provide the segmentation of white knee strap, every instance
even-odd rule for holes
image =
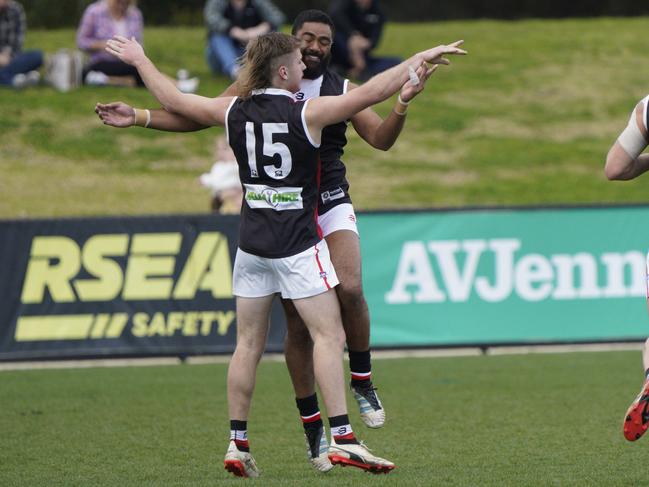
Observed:
[[[617,140],[624,150],[632,159],[636,159],[644,150],[648,144],[639,129],[636,119],[636,108],[632,112],[627,126]],[[645,113],[646,107],[646,98],[643,102],[643,113]]]

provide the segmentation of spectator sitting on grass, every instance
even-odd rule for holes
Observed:
[[[22,51],[26,28],[26,18],[24,10],[21,4],[13,0],[0,0],[0,85],[9,85],[19,88],[29,85],[37,84],[40,78],[38,69],[43,63],[43,52],[36,50]]]
[[[212,195],[211,204],[211,210],[216,213],[227,214],[239,214],[241,210],[243,191],[239,176],[239,172],[238,167],[234,153],[229,145],[225,136],[220,136],[216,138],[215,150],[215,155],[216,161],[213,165],[210,172],[201,175],[199,179],[201,184],[211,190]]]
[[[144,84],[136,69],[113,57],[105,51],[106,41],[116,35],[121,35],[128,38],[135,37],[141,44],[143,39],[143,19],[141,11],[135,6],[134,0],[98,0],[88,6],[83,15],[77,34],[77,46],[91,56],[84,70],[83,75],[86,84],[97,85],[143,86]]]
[[[377,57],[371,55],[372,50],[376,48],[379,42],[386,19],[379,5],[379,0],[333,0],[330,9],[330,14],[336,29],[332,50],[332,65],[353,79],[365,80],[400,63],[402,59],[394,57]]]
[[[269,0],[208,0],[204,9],[204,16],[208,31],[207,61],[212,71],[216,73],[221,72],[235,79],[239,70],[238,58],[241,57],[248,41],[256,38],[273,30],[277,30],[285,20],[283,13]]]
[[[141,11],[135,6],[135,0],[98,0],[87,7],[82,18],[77,34],[77,44],[80,49],[90,54],[90,59],[83,72],[85,83],[89,85],[111,85],[132,87],[145,85],[135,68],[113,57],[105,51],[106,41],[116,35],[121,35],[129,39],[133,37],[142,43],[143,35],[143,17]],[[178,73],[176,84],[179,90],[186,93],[196,92],[199,82],[198,78],[190,78],[187,70],[181,69]]]

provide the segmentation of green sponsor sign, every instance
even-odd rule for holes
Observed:
[[[585,341],[639,339],[649,335],[649,322],[646,315],[646,250],[649,246],[649,207],[593,208],[377,213],[360,214],[358,222],[362,245],[364,284],[372,319],[372,346],[435,345]]]

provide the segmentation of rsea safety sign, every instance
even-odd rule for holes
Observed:
[[[80,219],[0,222],[0,297],[0,358],[39,358],[44,357],[161,354],[191,354],[232,352],[236,336],[236,313],[232,287],[232,265],[236,252],[239,217],[215,216],[171,216],[164,217]],[[285,326],[282,314],[276,307],[273,314],[274,325],[269,336],[268,350],[281,351]]]

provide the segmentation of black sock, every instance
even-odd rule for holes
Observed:
[[[352,386],[365,386],[371,383],[371,354],[369,349],[366,351],[361,352],[349,350],[348,352],[350,364],[351,379]]]
[[[338,444],[359,444],[354,434],[347,414],[329,418],[330,429],[333,440]]]
[[[649,370],[648,368],[645,372],[645,380],[649,379]]]
[[[234,441],[236,446],[239,451],[249,452],[249,445],[247,433],[247,421],[235,420],[230,420],[230,440]]]
[[[323,426],[323,424],[320,413],[316,394],[314,394],[305,398],[296,398],[296,402],[305,431],[308,429],[318,429]]]

